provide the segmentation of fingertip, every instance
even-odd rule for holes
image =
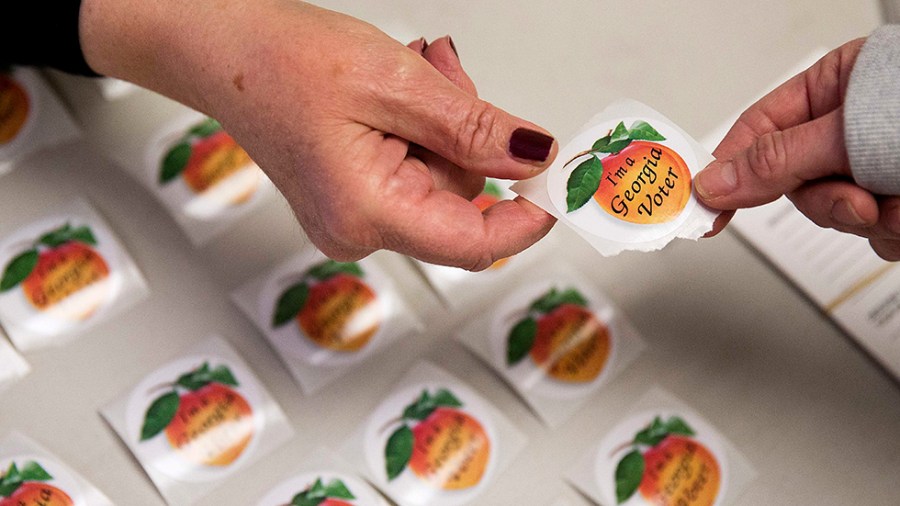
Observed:
[[[736,170],[733,162],[729,160],[717,161],[712,162],[695,176],[694,181],[694,187],[698,196],[705,202],[712,204],[718,199],[728,196],[736,190],[738,182]]]
[[[878,256],[887,261],[892,262],[900,261],[900,240],[876,239],[870,239],[869,242],[873,250]]]

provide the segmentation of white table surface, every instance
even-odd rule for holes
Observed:
[[[146,275],[153,294],[145,302],[67,346],[26,354],[34,372],[0,396],[0,436],[14,429],[28,434],[83,474],[120,506],[164,504],[139,466],[98,414],[98,409],[196,339],[218,332],[235,346],[280,403],[297,432],[296,438],[200,503],[248,505],[267,487],[286,477],[304,455],[321,444],[338,449],[362,417],[414,362],[426,357],[467,381],[503,410],[530,439],[527,448],[478,504],[547,505],[559,497],[586,504],[560,477],[600,434],[594,426],[614,419],[651,386],[662,385],[708,419],[750,459],[758,474],[737,504],[900,505],[900,390],[895,382],[788,283],[729,232],[699,243],[678,241],[661,252],[602,258],[565,229],[554,231],[565,245],[558,253],[592,279],[630,316],[650,348],[562,429],[547,430],[493,373],[449,337],[468,314],[448,310],[402,257],[379,255],[403,281],[403,290],[428,325],[426,333],[391,348],[389,361],[373,361],[312,397],[304,397],[260,334],[229,300],[228,291],[295,251],[304,240],[283,202],[273,202],[203,248],[195,249],[152,196],[105,156],[175,109],[143,92],[109,104],[91,100],[86,85],[66,81],[63,86],[92,144],[72,144],[28,158],[15,172],[0,179],[0,216],[18,221],[79,194],[90,199],[107,218]],[[457,2],[428,0],[367,2],[344,0],[318,3],[366,19],[400,39],[452,34],[463,63],[487,100],[538,123],[565,141],[584,121],[616,98],[629,97],[650,103],[699,139],[816,47],[832,47],[870,32],[881,20],[877,1],[801,0],[735,0],[607,2],[582,0]]]

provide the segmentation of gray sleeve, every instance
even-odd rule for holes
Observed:
[[[872,34],[862,48],[851,75],[845,100],[845,140],[852,172],[857,184],[877,194],[888,195],[900,195],[900,25],[888,25],[880,28]]]

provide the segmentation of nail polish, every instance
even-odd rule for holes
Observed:
[[[511,135],[509,143],[509,153],[514,157],[526,160],[544,162],[548,157],[554,141],[554,138],[540,132],[525,128],[517,128]]]

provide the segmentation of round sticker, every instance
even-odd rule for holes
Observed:
[[[120,253],[106,227],[81,220],[58,217],[41,220],[11,235],[0,249],[0,263],[3,269],[0,281],[0,302],[6,317],[36,334],[48,336],[59,334],[101,314],[116,299],[124,284],[120,263]]]
[[[728,480],[728,469],[722,442],[715,430],[701,420],[671,411],[661,410],[654,412],[645,412],[630,417],[615,427],[603,440],[598,449],[595,467],[595,474],[603,502],[611,504],[669,506],[718,506],[722,504]]]
[[[552,203],[560,214],[586,233],[623,243],[639,243],[659,239],[678,229],[688,218],[696,205],[692,192],[692,174],[690,168],[697,166],[696,158],[687,140],[672,126],[663,120],[630,117],[601,123],[578,135],[559,155],[559,159],[567,161],[561,169],[556,169],[548,175],[548,189]]]
[[[210,220],[223,217],[235,209],[257,200],[263,179],[262,172],[249,156],[221,126],[217,121],[209,118],[201,119],[191,116],[192,122],[174,130],[165,132],[150,145],[147,156],[148,176],[164,201],[172,208],[180,211],[190,217],[201,220]]]
[[[190,481],[207,481],[221,478],[242,465],[251,455],[265,424],[261,395],[249,372],[239,365],[216,357],[192,356],[174,361],[152,373],[136,386],[127,404],[126,423],[128,440],[141,462],[173,478]]]
[[[538,283],[522,287],[500,304],[494,314],[490,332],[493,361],[501,372],[518,388],[548,397],[561,398],[575,398],[588,394],[610,374],[616,359],[618,329],[613,323],[614,308],[592,290],[574,283],[564,281],[555,283]]]
[[[407,504],[448,505],[466,504],[482,492],[491,478],[498,454],[496,432],[488,415],[488,409],[478,397],[460,385],[449,387],[432,384],[406,387],[390,397],[377,408],[370,417],[364,434],[365,458],[371,471],[399,501]]]
[[[390,316],[394,311],[390,287],[392,283],[388,277],[371,263],[362,264],[354,262],[344,263],[317,256],[319,260],[300,268],[295,265],[275,271],[262,290],[259,303],[259,320],[265,325],[274,342],[294,358],[315,366],[343,366],[358,362],[368,356],[382,338]]]

